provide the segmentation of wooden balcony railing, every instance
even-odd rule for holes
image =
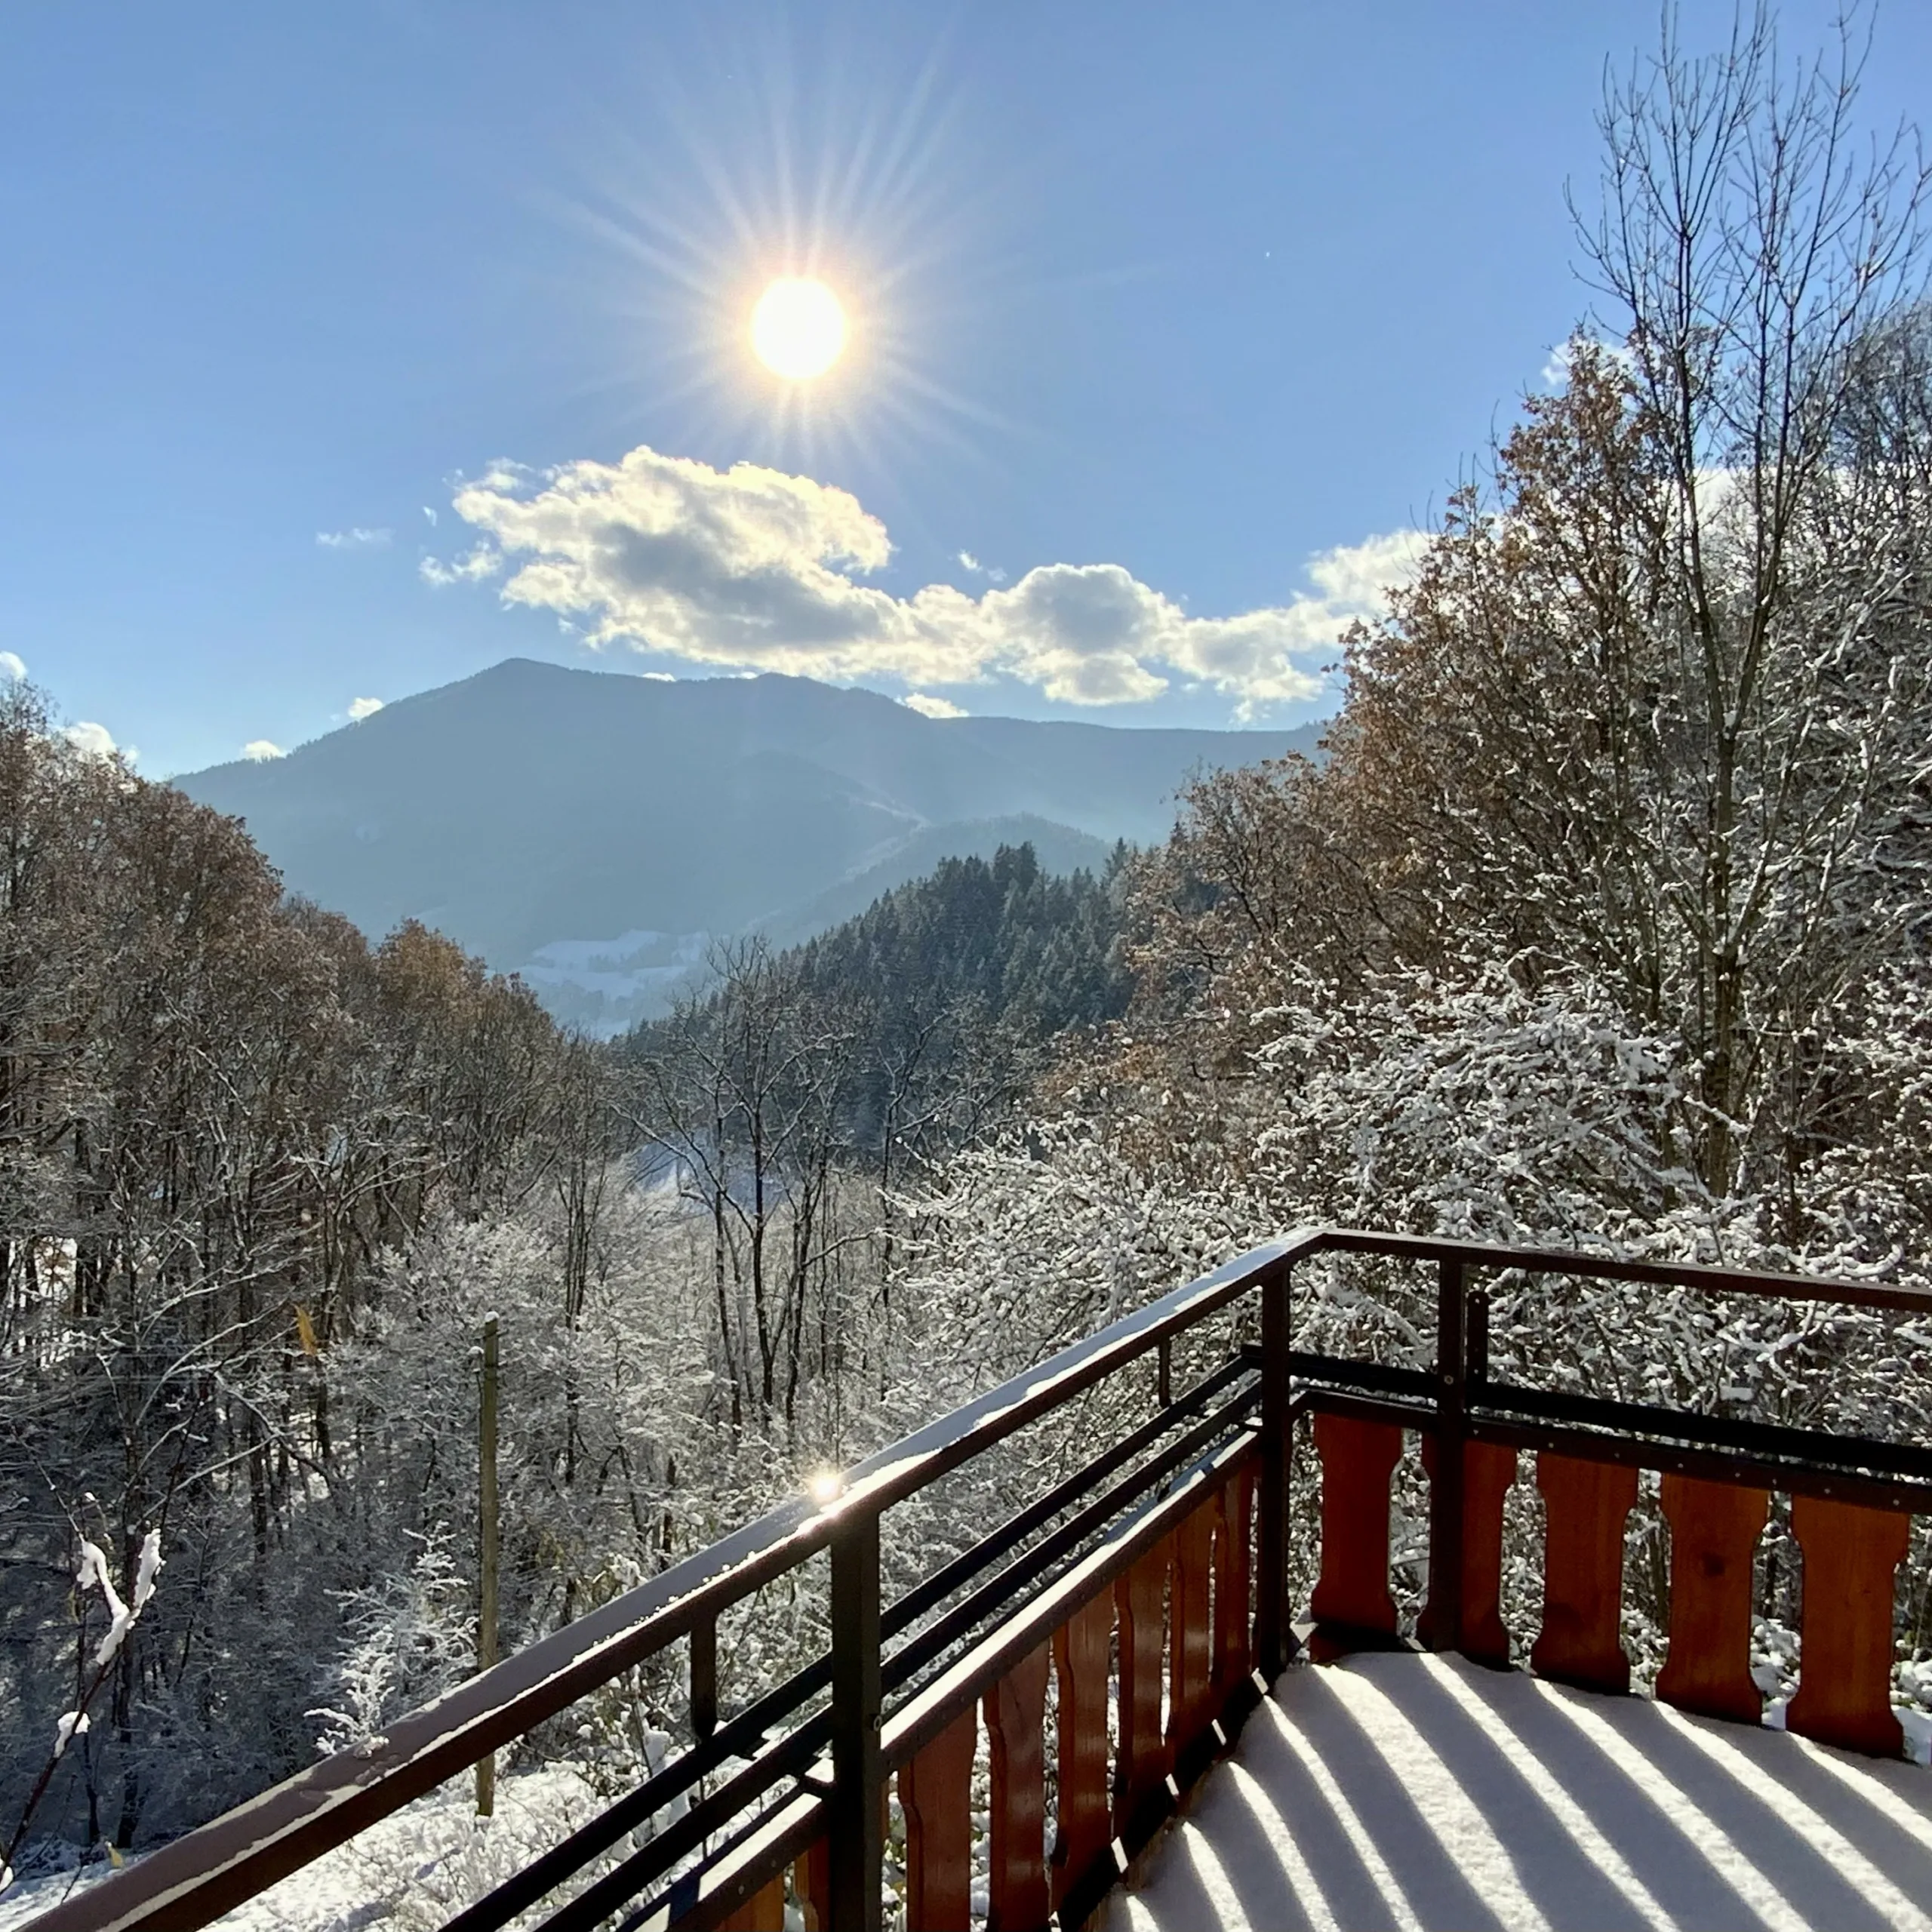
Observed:
[[[1875,1753],[1901,1749],[1890,1699],[1895,1580],[1915,1512],[1932,1512],[1932,1448],[1492,1380],[1487,1340],[1491,1283],[1541,1275],[1927,1315],[1932,1296],[1880,1284],[1829,1281],[1327,1229],[1302,1232],[1256,1251],[1104,1330],[848,1471],[835,1499],[794,1501],[402,1719],[372,1746],[322,1762],[44,1915],[44,1929],[198,1927],[648,1658],[686,1645],[690,1736],[682,1754],[451,1925],[485,1932],[552,1901],[543,1927],[780,1927],[789,1885],[818,1928],[879,1927],[892,1783],[903,1810],[907,1923],[919,1932],[968,1927],[972,1912],[975,1764],[986,1735],[987,1923],[1001,1932],[1081,1922],[1171,1814],[1305,1638],[1321,1654],[1397,1640],[1390,1551],[1390,1484],[1408,1431],[1420,1435],[1429,1481],[1428,1590],[1418,1639],[1500,1666],[1509,1660],[1500,1603],[1504,1497],[1530,1450],[1547,1520],[1537,1671],[1610,1692],[1629,1685],[1620,1635],[1626,1524],[1642,1469],[1660,1471],[1671,1544],[1667,1655],[1657,1694],[1687,1709],[1756,1722],[1763,1703],[1750,1671],[1753,1557],[1774,1493],[1786,1495],[1804,1561],[1801,1673],[1788,1723],[1810,1737]],[[964,1551],[886,1600],[881,1535],[888,1512],[1094,1394],[1082,1463]],[[1294,1270],[1318,1256],[1353,1254],[1435,1269],[1435,1360],[1426,1367],[1296,1349],[1290,1333]],[[831,1644],[824,1654],[727,1716],[718,1696],[718,1618],[820,1554],[829,1555]],[[1300,1635],[1290,1601],[1291,1456],[1304,1417],[1320,1473],[1318,1575]],[[1152,1414],[1133,1421],[1131,1366],[1155,1363]],[[1195,1379],[1175,1395],[1176,1363]]]

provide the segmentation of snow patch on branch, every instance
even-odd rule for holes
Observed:
[[[154,1592],[156,1577],[164,1562],[159,1553],[159,1531],[151,1528],[145,1535],[137,1561],[132,1604],[123,1600],[115,1585],[106,1555],[95,1543],[83,1538],[75,1587],[82,1595],[91,1588],[98,1588],[109,1615],[109,1625],[94,1655],[94,1667],[103,1669],[112,1661]]]

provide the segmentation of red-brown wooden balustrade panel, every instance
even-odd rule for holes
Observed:
[[[1043,1932],[1050,1914],[1050,1898],[1045,1860],[1044,1712],[1050,1647],[1042,1644],[1021,1660],[985,1697],[984,1709],[990,1749],[990,1810],[988,1932]]]
[[[1085,1605],[1055,1633],[1052,1644],[1058,1684],[1057,1832],[1051,1859],[1054,1903],[1057,1908],[1069,1886],[1081,1881],[1107,1852],[1113,1835],[1107,1772],[1109,1674],[1115,1611],[1112,1593],[1108,1591]]]
[[[830,1871],[829,1840],[821,1838],[812,1844],[804,1854],[794,1861],[793,1884],[801,1904],[805,1932],[829,1932]]]
[[[1213,1669],[1214,1700],[1218,1710],[1238,1681],[1250,1673],[1253,1663],[1251,1608],[1252,1560],[1251,1537],[1254,1479],[1252,1465],[1245,1465],[1217,1491],[1214,1523],[1215,1631]]]
[[[1788,1727],[1816,1740],[1875,1755],[1898,1756],[1904,1749],[1902,1728],[1890,1703],[1896,1570],[1908,1552],[1911,1518],[1903,1513],[1798,1496],[1792,1500],[1792,1531],[1803,1551],[1804,1578],[1798,1688],[1787,1710]]]
[[[1118,1620],[1118,1740],[1115,1780],[1115,1826],[1124,1837],[1166,1777],[1168,1764],[1162,1726],[1164,1603],[1172,1555],[1171,1539],[1166,1539],[1136,1561],[1116,1584],[1115,1598]]]
[[[750,1899],[718,1922],[718,1932],[784,1932],[785,1880],[782,1872]]]
[[[1655,1687],[1660,1700],[1703,1715],[1755,1724],[1761,1719],[1764,1700],[1750,1672],[1753,1558],[1768,1515],[1770,1497],[1767,1491],[1666,1474],[1661,1480],[1661,1506],[1672,1533],[1668,1657]]]
[[[924,1932],[970,1932],[971,1866],[971,1787],[977,1733],[977,1712],[970,1707],[904,1765],[898,1773],[899,1793],[906,1832],[908,1923]]]
[[[1351,1638],[1392,1638],[1397,1628],[1395,1606],[1389,1589],[1389,1484],[1402,1450],[1402,1431],[1398,1426],[1321,1412],[1313,1418],[1314,1443],[1321,1468],[1321,1571],[1312,1598],[1312,1613],[1318,1626],[1314,1652],[1319,1657],[1333,1657],[1348,1647]]]
[[[1171,1764],[1205,1730],[1214,1715],[1211,1703],[1214,1632],[1211,1600],[1215,1497],[1210,1493],[1174,1531],[1175,1556],[1170,1592],[1168,1758]]]
[[[1636,1470],[1543,1452],[1537,1458],[1537,1482],[1545,1500],[1546,1524],[1543,1623],[1531,1657],[1539,1675],[1614,1694],[1628,1692],[1630,1668],[1620,1638],[1625,1521],[1637,1498]]]
[[[1517,1450],[1487,1443],[1466,1442],[1463,1446],[1463,1543],[1460,1598],[1460,1653],[1472,1660],[1498,1669],[1509,1664],[1509,1639],[1500,1614],[1501,1561],[1504,1502],[1518,1474]],[[1432,1647],[1441,1647],[1433,1592],[1419,1620],[1418,1636]],[[1433,1480],[1438,1454],[1435,1438],[1425,1436],[1420,1449],[1424,1469]]]

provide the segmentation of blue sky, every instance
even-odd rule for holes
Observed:
[[[0,638],[70,718],[97,721],[156,774],[305,740],[343,722],[355,699],[392,700],[518,654],[681,675],[747,665],[814,671],[971,709],[1134,723],[1291,720],[1315,709],[1323,639],[1402,552],[1584,309],[1562,191],[1593,195],[1602,63],[1654,42],[1653,0],[1548,4],[777,5],[338,0],[328,8],[97,5],[7,11],[0,51]],[[804,398],[757,368],[745,346],[749,303],[772,274],[817,272],[852,310],[852,351]],[[1915,109],[1932,64],[1932,8],[1884,11],[1864,108],[1877,125]],[[1723,37],[1729,5],[1685,5],[1681,36],[1695,48]],[[1822,39],[1827,7],[1782,10],[1788,50]]]

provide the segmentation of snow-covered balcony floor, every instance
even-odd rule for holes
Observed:
[[[1291,1669],[1246,1723],[1233,1755],[1206,1778],[1183,1818],[1152,1852],[1141,1884],[1112,1903],[1106,1932],[1292,1932],[1303,1927],[1454,1929],[1767,1928],[1932,1927],[1932,1773],[1915,1764],[1865,1759],[1783,1733],[1693,1718],[1648,1700],[1588,1694],[1444,1657],[1394,1653]]]

